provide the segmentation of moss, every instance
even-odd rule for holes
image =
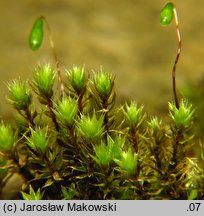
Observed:
[[[169,103],[169,121],[162,120],[157,117],[148,116],[143,110],[145,106],[140,106],[135,102],[118,106],[114,106],[113,94],[114,84],[112,78],[109,93],[106,99],[109,103],[104,111],[104,103],[97,91],[97,79],[85,78],[84,88],[89,89],[81,98],[83,110],[79,111],[78,101],[81,96],[77,89],[71,88],[71,84],[66,83],[65,95],[61,98],[58,88],[53,88],[53,76],[47,78],[46,88],[54,94],[43,94],[46,92],[40,90],[41,83],[36,82],[36,72],[34,75],[35,85],[31,84],[29,108],[30,113],[37,113],[32,117],[33,123],[33,128],[30,124],[30,119],[24,116],[24,134],[21,127],[14,128],[8,127],[9,131],[17,131],[15,138],[15,145],[12,137],[11,148],[5,152],[5,146],[1,146],[0,151],[6,167],[8,173],[12,174],[14,169],[24,177],[27,188],[23,193],[23,198],[64,199],[162,199],[204,199],[203,168],[199,166],[201,160],[189,157],[189,153],[192,149],[194,130],[193,132],[194,109],[186,100],[182,100],[178,109],[174,103]],[[16,106],[15,99],[20,103],[18,95],[10,101],[17,112],[26,113],[27,106]],[[8,135],[8,131],[1,130],[1,137],[15,136],[13,132]],[[35,96],[39,99],[40,107],[33,102]],[[43,122],[43,116],[47,117],[49,121]],[[106,72],[106,77],[113,77]],[[105,113],[108,117],[105,123]],[[6,127],[2,121],[2,128]],[[35,196],[35,191],[40,194]],[[56,70],[52,69],[53,75]],[[30,186],[30,196],[28,190]]]
[[[0,128],[0,188],[3,188],[8,178],[16,172],[24,178],[24,188],[21,193],[23,199],[136,199],[204,199],[204,167],[200,165],[204,163],[204,145],[200,143],[200,156],[194,157],[190,156],[196,142],[194,126],[194,118],[195,112],[193,107],[186,99],[178,100],[176,90],[176,66],[179,58],[181,46],[180,35],[177,19],[175,19],[179,46],[172,73],[174,103],[168,102],[169,113],[167,121],[154,116],[150,116],[144,112],[146,106],[139,106],[136,102],[126,103],[120,106],[115,106],[116,93],[114,86],[114,76],[103,69],[95,73],[93,78],[86,72],[84,67],[74,66],[67,70],[67,81],[62,80],[58,62],[49,26],[45,18],[41,16],[39,25],[35,23],[31,32],[31,47],[34,51],[40,47],[43,38],[42,29],[43,31],[42,21],[46,24],[48,32],[56,69],[49,64],[38,66],[34,73],[34,78],[30,82],[30,89],[27,82],[15,81],[8,85],[9,94],[8,99],[18,114],[17,127],[13,128],[9,125],[5,125],[2,121]],[[161,16],[163,24],[170,24],[173,15],[177,18],[174,4],[167,4]],[[36,104],[35,96],[40,101]],[[58,83],[55,82],[58,76]]]

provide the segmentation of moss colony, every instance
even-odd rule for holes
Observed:
[[[66,78],[62,79],[52,40],[51,45],[57,69],[50,64],[40,65],[34,70],[32,81],[14,80],[8,84],[8,99],[17,112],[16,127],[7,124],[2,121],[0,125],[0,194],[10,177],[17,173],[23,177],[24,183],[16,198],[29,199],[204,199],[204,146],[200,143],[200,155],[193,157],[192,150],[196,142],[193,122],[195,113],[194,108],[184,99],[178,100],[176,93],[175,72],[181,46],[180,42],[172,75],[173,83],[174,102],[168,103],[169,111],[168,120],[163,121],[157,117],[149,116],[145,113],[144,108],[133,101],[115,107],[116,94],[114,88],[114,76],[102,69],[91,76],[85,72],[83,67],[74,66],[66,71]],[[40,17],[34,24],[30,37],[30,47],[34,50],[38,49],[42,42],[43,33],[42,33],[44,17]],[[165,15],[171,15],[168,25],[176,11],[171,2],[162,10],[162,23],[166,20]],[[177,34],[179,34],[178,23],[177,24]]]
[[[134,102],[127,103],[120,107],[114,107],[115,96],[113,76],[103,70],[95,74],[91,81],[81,67],[74,67],[67,71],[67,82],[64,82],[65,88],[65,93],[62,97],[60,90],[53,87],[56,76],[55,70],[49,65],[37,66],[34,72],[33,80],[30,82],[31,90],[27,82],[20,80],[14,80],[8,86],[9,92],[8,99],[17,111],[17,128],[13,128],[8,124],[0,123],[0,146],[1,156],[0,183],[2,188],[11,174],[18,173],[23,176],[25,181],[22,194],[24,199],[162,199],[200,199],[204,198],[203,168],[198,164],[204,162],[203,147],[201,151],[201,159],[190,157],[188,152],[192,152],[194,132],[192,131],[194,114],[192,106],[186,100],[181,100],[179,110],[173,103],[169,103],[169,122],[165,123],[156,117],[150,117],[143,111],[143,106],[139,106]],[[39,104],[32,102],[35,95],[39,100]]]

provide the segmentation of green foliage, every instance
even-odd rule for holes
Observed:
[[[78,93],[82,92],[85,87],[85,82],[86,80],[84,71],[84,67],[72,66],[74,67],[70,70],[68,70],[67,75],[72,87],[73,87],[74,90]]]
[[[194,113],[194,109],[192,108],[192,104],[188,104],[186,101],[182,100],[180,104],[179,109],[177,109],[175,105],[171,103],[169,103],[170,116],[173,121],[178,129],[181,128],[188,128],[192,125],[193,121]]]
[[[16,137],[14,132],[11,126],[12,125],[7,124],[6,126],[2,121],[0,124],[0,152],[9,152],[14,146],[16,141]]]
[[[34,129],[36,130],[30,129],[31,130],[31,134],[30,138],[28,137],[26,137],[27,141],[28,142],[26,142],[29,147],[38,152],[40,151],[41,152],[44,154],[49,144],[49,138],[47,134],[47,128],[44,128],[44,130],[39,128]]]
[[[61,97],[58,93],[59,89],[53,86],[56,72],[50,65],[44,65],[34,72],[34,79],[31,83],[33,92],[27,90],[27,84],[21,81],[18,85],[23,86],[22,95],[31,101],[24,106],[16,106],[12,99],[11,103],[23,119],[20,124],[16,134],[10,125],[6,125],[2,122],[0,128],[0,149],[4,162],[2,166],[5,172],[3,178],[14,170],[24,177],[26,187],[22,194],[24,199],[72,199],[204,199],[203,169],[201,159],[189,156],[195,141],[193,128],[194,114],[194,107],[186,100],[181,100],[179,109],[173,103],[169,103],[169,110],[168,119],[162,120],[157,117],[148,116],[144,111],[144,107],[139,105],[135,102],[126,103],[121,107],[114,106],[114,87],[113,76],[101,71],[92,78],[85,74],[85,69],[80,69],[78,73],[83,73],[84,80],[81,88],[77,88],[70,82],[66,83],[66,94]],[[40,104],[35,105],[33,101],[34,96],[40,99]],[[70,71],[76,71],[76,65]],[[100,82],[102,91],[98,91]],[[9,85],[9,93],[11,94],[11,85]],[[30,187],[30,193],[25,193]],[[203,149],[201,144],[201,153]]]
[[[112,146],[110,142],[109,141],[107,146],[105,143],[102,143],[99,145],[94,146],[94,152],[96,156],[92,156],[93,158],[96,162],[97,163],[102,166],[108,166],[112,158]]]
[[[93,141],[99,139],[101,136],[104,130],[103,125],[103,121],[104,119],[102,114],[99,118],[98,120],[94,111],[94,115],[93,113],[92,117],[84,115],[81,116],[81,118],[78,123],[78,130],[81,135],[85,140],[89,141],[89,140]]]
[[[24,200],[42,200],[44,193],[45,192],[41,192],[40,187],[37,191],[37,192],[34,191],[31,185],[29,188],[29,192],[28,194],[24,192],[21,192],[22,196]]]
[[[99,73],[95,75],[95,84],[97,92],[99,96],[100,97],[105,98],[103,97],[108,97],[111,91],[113,83],[113,79],[111,75],[102,71],[102,72]]]
[[[123,113],[125,118],[128,123],[129,124],[135,127],[139,127],[144,120],[146,116],[147,115],[143,113],[143,106],[139,107],[133,102],[132,101],[130,105],[126,104],[125,105],[123,108]]]
[[[31,102],[31,97],[30,90],[29,90],[27,82],[25,82],[18,80],[14,80],[14,81],[8,84],[9,95],[8,99],[10,102],[16,109],[21,110],[28,108]]]
[[[67,200],[74,199],[204,199],[204,150],[202,142],[200,142],[200,157],[192,155],[193,144],[197,142],[195,138],[194,122],[195,112],[193,107],[185,98],[179,102],[175,94],[175,104],[169,102],[169,112],[165,118],[161,120],[157,117],[149,116],[144,112],[144,107],[139,105],[135,102],[126,103],[119,107],[115,106],[114,76],[101,69],[92,76],[85,74],[85,68],[75,66],[67,70],[67,81],[62,81],[52,40],[50,34],[50,41],[56,65],[56,70],[49,64],[38,66],[34,72],[33,80],[26,82],[15,80],[8,85],[9,94],[8,99],[18,114],[17,127],[0,122],[0,193],[10,176],[17,173],[24,178],[24,185],[21,197],[26,200],[55,199],[63,199]],[[30,46],[34,51],[40,47],[43,39],[43,21],[46,21],[44,17],[39,17],[34,24],[30,36]],[[174,7],[173,3],[168,3],[161,12],[160,20],[163,25],[167,25],[173,20]],[[54,85],[56,74],[58,78],[60,87]],[[176,65],[180,53],[180,49],[177,55]],[[36,102],[35,96],[39,99],[40,104]],[[31,86],[31,91],[28,86],[29,82]]]
[[[63,97],[61,101],[60,99],[56,106],[56,110],[54,110],[54,112],[58,119],[63,125],[70,126],[73,122],[78,110],[77,101],[69,97]]]
[[[70,189],[66,189],[66,188],[62,186],[62,188],[61,188],[64,199],[65,200],[69,200],[73,199],[76,194],[76,192],[75,185],[73,184],[71,184],[69,188]]]
[[[46,65],[40,66],[38,66],[35,70],[34,76],[33,85],[32,85],[35,91],[40,97],[45,98],[51,98],[53,94],[53,90],[52,90],[54,83],[56,74],[55,70],[50,66],[52,65],[47,64]]]
[[[121,157],[120,161],[119,159],[115,159],[115,161],[119,166],[121,168],[121,172],[125,171],[125,173],[127,176],[128,177],[132,176],[132,177],[136,174],[137,166],[138,155],[129,148],[127,151],[123,151]]]

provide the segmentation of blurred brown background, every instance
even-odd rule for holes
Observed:
[[[58,57],[62,67],[70,68],[73,64],[81,65],[85,65],[86,71],[99,70],[100,66],[116,75],[116,87],[120,100],[126,99],[133,99],[140,103],[143,103],[150,114],[157,114],[165,111],[167,106],[167,100],[172,100],[171,79],[171,72],[177,48],[177,43],[174,23],[165,28],[160,25],[159,20],[159,13],[161,9],[167,2],[163,0],[105,0],[101,1],[91,0],[9,0],[5,1],[1,0],[0,5],[0,24],[1,28],[0,39],[0,72],[1,76],[0,83],[0,115],[9,118],[13,110],[6,100],[5,97],[8,92],[6,87],[6,83],[11,80],[19,77],[27,79],[32,76],[32,71],[38,62],[45,62],[52,61],[49,44],[47,38],[47,32],[45,29],[45,39],[40,50],[36,52],[31,51],[28,46],[28,35],[35,19],[40,15],[44,15],[47,19],[51,27]],[[178,86],[181,91],[183,85],[189,80],[195,82],[203,75],[204,69],[204,0],[174,0],[176,5],[179,17],[181,34],[183,44],[182,53],[177,70]]]

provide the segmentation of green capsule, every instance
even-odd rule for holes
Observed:
[[[160,14],[160,23],[165,26],[166,26],[171,23],[171,22],[173,18],[173,11],[174,7],[173,3],[167,3],[161,11]]]
[[[34,51],[40,48],[41,45],[43,40],[43,22],[42,18],[38,18],[35,22],[30,33],[29,42],[30,48]]]

